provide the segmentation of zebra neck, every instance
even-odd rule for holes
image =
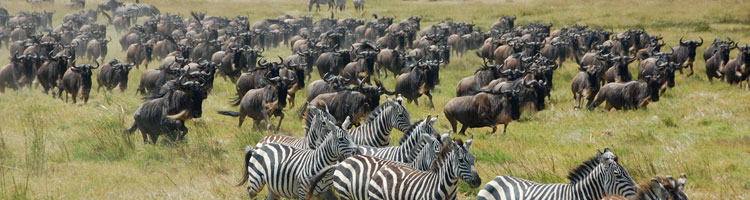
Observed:
[[[404,143],[399,145],[399,151],[404,154],[408,155],[409,162],[413,161],[414,160],[419,149],[416,147],[419,143],[423,141],[421,131],[412,131],[412,135],[410,135],[409,139],[404,142]]]
[[[446,188],[455,189],[456,185],[458,181],[457,178],[458,177],[457,170],[458,166],[456,166],[456,162],[457,158],[455,153],[450,153],[451,155],[446,156],[443,160],[441,165],[438,169],[437,174],[439,178],[440,185],[447,186]]]
[[[604,175],[601,166],[597,166],[584,178],[578,182],[574,183],[568,184],[566,189],[569,190],[570,194],[573,194],[577,197],[574,199],[589,200],[593,200],[600,199],[606,195],[605,188],[602,187],[603,183],[602,179]]]
[[[418,153],[410,163],[408,163],[409,166],[415,169],[424,170],[428,168],[429,168],[430,162],[431,164],[434,160],[435,154],[434,147],[431,146],[433,145],[429,145],[425,142],[423,142],[418,144],[422,147],[418,149]],[[412,150],[417,152],[417,149]]]
[[[314,158],[316,159],[317,163],[324,164],[326,164],[323,166],[327,166],[329,164],[333,164],[337,162],[339,156],[338,155],[338,139],[336,138],[328,137],[324,144],[323,145],[325,146],[320,146],[314,150]],[[337,134],[335,133],[330,133],[333,134]],[[320,165],[315,165],[318,166],[322,166]]]

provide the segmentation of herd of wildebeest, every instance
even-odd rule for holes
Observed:
[[[231,102],[238,111],[217,111],[223,115],[238,117],[238,127],[248,117],[253,119],[255,129],[279,130],[285,115],[284,109],[292,110],[296,94],[307,85],[305,103],[294,110],[305,122],[305,136],[269,135],[247,149],[241,185],[247,183],[250,196],[254,197],[267,185],[269,198],[335,198],[333,193],[344,199],[455,199],[458,179],[475,188],[481,184],[470,148],[473,139],[464,141],[440,134],[433,128],[438,116],[412,122],[404,103],[417,103],[425,95],[434,110],[431,93],[440,82],[439,69],[448,67],[475,68],[449,65],[452,56],[477,56],[484,61],[471,76],[461,79],[456,87],[456,96],[445,105],[444,113],[454,132],[464,134],[467,128],[491,127],[494,134],[497,124],[503,124],[503,131],[523,113],[544,110],[553,87],[553,75],[568,58],[578,63],[580,72],[573,78],[571,88],[575,107],[591,110],[606,102],[605,110],[645,108],[674,86],[676,73],[692,75],[697,48],[704,44],[703,37],[693,41],[680,38],[678,46],[668,47],[661,36],[634,29],[619,33],[577,25],[552,30],[552,25],[534,22],[521,26],[514,25],[515,17],[502,17],[485,32],[470,23],[447,21],[424,27],[420,24],[422,17],[410,17],[402,20],[374,15],[372,20],[300,17],[285,15],[252,23],[244,16],[231,18],[194,12],[188,17],[170,13],[162,14],[152,5],[123,3],[112,0],[98,4],[98,9],[66,14],[60,24],[52,24],[53,12],[19,12],[11,16],[6,9],[0,9],[0,41],[10,51],[10,63],[0,70],[0,90],[6,96],[5,88],[41,90],[56,98],[88,101],[95,70],[98,89],[127,91],[129,73],[133,67],[144,69],[136,91],[144,96],[144,101],[134,114],[134,121],[127,133],[141,132],[145,143],[156,143],[160,135],[168,135],[178,142],[189,132],[184,121],[202,116],[202,102],[209,97],[216,77],[236,83],[237,95]],[[687,199],[684,192],[687,176],[658,178],[637,186],[610,149],[605,149],[573,170],[569,176],[571,184],[542,184],[509,176],[497,176],[478,192],[479,199]],[[703,55],[707,77],[746,87],[750,80],[750,47],[731,40],[714,39]],[[127,54],[126,58],[106,60],[111,35],[106,32],[111,24],[120,35],[118,43]],[[264,49],[290,47],[293,54],[285,58],[263,57]],[[398,146],[391,146],[389,136],[393,127],[404,133]],[[380,81],[395,80],[395,89],[389,90]],[[637,60],[637,78],[630,73],[629,65]],[[311,72],[316,71],[322,79],[311,81]],[[148,69],[153,60],[163,61],[157,67]],[[736,59],[730,59],[730,51],[739,50]],[[276,126],[272,126],[271,117],[279,117]],[[104,17],[106,23],[96,24],[100,15]],[[79,58],[90,64],[78,64]]]

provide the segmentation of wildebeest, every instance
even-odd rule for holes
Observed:
[[[395,93],[387,90],[381,85],[379,85],[380,81],[376,81],[377,86],[366,86],[363,81],[360,80],[360,84],[349,90],[343,90],[333,93],[320,94],[303,107],[306,109],[302,113],[307,113],[307,109],[310,106],[314,106],[320,108],[328,108],[329,112],[336,117],[337,125],[342,123],[348,116],[354,125],[358,125],[362,118],[366,116],[366,114],[374,109],[379,105],[380,95],[383,94],[393,95]]]
[[[325,73],[329,73],[338,75],[345,66],[352,61],[351,59],[349,50],[333,50],[335,51],[322,53],[317,59],[315,65],[317,66],[320,77],[324,77]]]
[[[649,58],[640,62],[639,65],[639,79],[644,80],[646,76],[654,74],[660,74],[658,82],[662,85],[661,90],[662,95],[666,90],[667,88],[671,88],[675,86],[674,74],[675,70],[682,68],[680,64],[669,61],[670,53],[661,53],[655,57]]]
[[[307,95],[306,103],[311,101],[320,94],[331,93],[346,89],[348,89],[347,84],[349,81],[340,76],[336,76],[330,73],[323,76],[321,80],[314,81],[309,84],[306,90],[306,97]]]
[[[130,63],[135,63],[136,68],[140,68],[138,67],[142,64],[144,64],[147,70],[148,66],[148,63],[152,60],[153,44],[135,43],[135,44],[131,44],[127,49],[127,62]]]
[[[163,66],[158,69],[151,69],[144,71],[141,77],[139,85],[137,91],[145,96],[147,91],[151,94],[151,96],[159,93],[161,88],[167,81],[172,80],[180,76],[184,71],[178,68],[171,68],[167,66]]]
[[[101,58],[101,62],[104,62],[106,58],[107,52],[107,44],[111,41],[108,39],[93,39],[88,42],[87,46],[86,55],[89,60],[95,60]]]
[[[602,69],[600,66],[581,66],[580,71],[573,79],[571,89],[573,94],[574,102],[574,108],[577,109],[581,108],[583,104],[583,100],[586,99],[587,101],[586,106],[590,105],[596,96],[601,86],[598,75],[598,71]]]
[[[721,69],[729,62],[729,58],[731,50],[737,48],[737,44],[734,44],[734,46],[730,46],[730,44],[719,44],[721,45],[714,46],[712,45],[714,53],[706,61],[705,65],[706,69],[705,70],[708,78],[711,83],[714,78],[722,78],[722,74]]]
[[[86,104],[89,98],[89,94],[91,87],[92,83],[91,79],[92,71],[90,70],[94,69],[99,68],[99,63],[95,61],[96,66],[90,65],[86,65],[82,64],[72,67],[67,70],[63,76],[62,81],[62,87],[59,87],[58,91],[58,95],[62,95],[63,89],[66,93],[65,100],[67,103],[68,94],[72,95],[72,99],[74,104],[76,103],[76,99],[80,98],[84,100],[84,104]]]
[[[738,44],[730,39],[732,38],[728,38],[728,40],[726,41],[715,38],[711,45],[705,49],[703,56],[704,60],[706,61],[710,58],[716,53],[717,47],[721,45],[735,46]]]
[[[254,69],[242,74],[237,81],[236,85],[237,95],[238,98],[242,98],[246,92],[252,89],[263,88],[268,84],[264,81],[266,80],[266,76],[269,72],[271,77],[279,76],[280,67],[282,60],[279,62],[269,62],[263,59],[258,61],[258,66]]]
[[[45,95],[51,89],[53,90],[52,94],[54,98],[56,96],[56,92],[54,92],[54,88],[56,88],[61,80],[66,70],[70,67],[75,65],[74,61],[72,56],[57,55],[53,56],[49,56],[45,57],[47,61],[38,69],[37,74],[37,79],[44,89]]]
[[[370,84],[370,77],[374,72],[374,68],[375,60],[379,50],[375,51],[371,50],[365,50],[367,51],[356,52],[356,57],[353,62],[351,62],[344,67],[340,73],[342,77],[344,77],[353,81],[361,79]]]
[[[25,56],[16,54],[10,57],[11,62],[7,65],[0,69],[0,92],[4,92],[6,88],[10,88],[14,90],[20,89],[20,85],[19,81],[22,75],[24,69]]]
[[[270,117],[275,116],[279,116],[279,121],[275,130],[273,131],[278,131],[284,118],[284,114],[281,110],[286,107],[286,99],[289,86],[295,83],[295,79],[289,79],[285,77],[269,77],[270,73],[265,75],[267,85],[264,87],[250,90],[240,99],[239,97],[233,101],[233,106],[239,106],[239,112],[227,111],[220,111],[217,113],[224,115],[236,117],[239,117],[238,127],[241,127],[244,121],[245,117],[251,117],[254,121],[254,129],[260,129],[260,125],[261,119],[265,121],[267,130],[271,130],[272,125],[270,121]]]
[[[376,62],[378,65],[378,72],[381,69],[386,69],[392,72],[395,77],[405,72],[404,70],[408,67],[406,63],[407,63],[407,55],[404,53],[396,50],[388,49],[381,49],[377,56]],[[387,72],[385,72],[385,77],[388,78]]]
[[[744,46],[738,47],[739,51],[737,58],[730,60],[724,67],[722,71],[724,75],[724,79],[730,84],[734,85],[735,84],[742,86],[741,82],[746,81],[750,82],[750,79],[747,78],[750,77],[750,46],[746,45]],[[750,87],[750,83],[746,83],[746,87]]]
[[[689,67],[691,71],[687,76],[693,75],[693,63],[695,59],[697,47],[700,47],[703,43],[703,39],[699,37],[700,38],[700,42],[694,40],[690,40],[683,42],[683,38],[680,38],[679,46],[673,47],[673,53],[671,57],[670,56],[670,61],[680,64],[682,66],[678,69],[682,75],[682,69]]]
[[[632,75],[628,69],[628,65],[634,61],[635,59],[631,57],[627,56],[618,56],[611,59],[613,62],[613,66],[608,69],[604,74],[604,78],[607,83],[616,82],[620,83],[621,82],[628,82],[632,80]]]
[[[501,71],[502,67],[502,64],[496,65],[486,65],[486,62],[484,66],[476,70],[474,74],[470,76],[462,78],[459,82],[456,88],[456,96],[460,96],[473,95],[480,91],[480,89],[488,84],[493,80],[500,78],[501,75],[505,73],[507,74],[510,70],[505,70]]]
[[[423,94],[427,96],[430,102],[430,108],[434,110],[434,105],[430,91],[439,83],[439,64],[437,60],[431,60],[429,61],[421,61],[413,67],[412,65],[410,72],[399,75],[396,82],[395,93],[397,94],[401,94],[410,102],[414,102],[418,107],[418,98],[422,96]]]
[[[602,103],[607,102],[605,110],[609,111],[612,107],[618,110],[626,110],[642,108],[645,109],[650,102],[659,102],[659,89],[661,85],[659,82],[660,74],[654,73],[654,74],[645,76],[643,80],[632,81],[625,83],[609,83],[603,86],[600,90],[595,101],[588,105],[588,110],[593,110]]]
[[[101,66],[101,68],[98,73],[97,80],[98,85],[97,92],[103,87],[109,91],[119,86],[120,90],[123,92],[127,89],[128,79],[128,75],[134,64],[130,63],[121,63],[118,59],[114,59],[106,64]]]
[[[306,67],[304,63],[300,64],[292,62],[288,62],[287,64],[283,65],[284,67],[279,70],[279,77],[285,77],[296,81],[288,85],[288,93],[287,97],[291,107],[294,107],[294,103],[297,91],[304,88],[305,82],[304,83],[305,77],[305,71],[304,71]]]
[[[444,112],[451,126],[454,133],[457,129],[457,122],[461,122],[462,126],[460,133],[464,135],[467,128],[491,127],[493,135],[496,131],[496,124],[504,124],[503,133],[505,133],[508,125],[511,121],[519,119],[521,114],[519,100],[516,91],[507,91],[493,90],[479,93],[471,96],[464,96],[453,98],[445,105]]]
[[[203,84],[201,80],[197,81],[191,81],[181,76],[172,84],[167,84],[161,93],[148,97],[148,101],[143,103],[134,114],[134,122],[130,129],[126,132],[133,133],[136,129],[141,131],[145,143],[148,143],[149,137],[154,145],[160,135],[172,132],[180,132],[176,139],[179,141],[183,139],[188,132],[185,121],[194,118],[200,118],[202,115],[202,103],[207,98],[207,94],[202,88]]]

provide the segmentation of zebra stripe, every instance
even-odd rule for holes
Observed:
[[[429,120],[425,120],[419,123],[415,129],[409,135],[408,139],[398,146],[376,147],[359,146],[359,152],[364,155],[368,155],[383,159],[405,163],[411,162],[417,155],[425,145],[424,140],[433,136],[424,133],[433,129],[428,128],[433,126],[437,119],[428,117]],[[436,135],[438,133],[434,132],[430,134]]]
[[[351,156],[354,148],[347,133],[341,129],[337,128],[332,122],[326,120],[327,127],[336,131],[328,135],[320,147],[314,150],[307,150],[299,149],[283,144],[268,144],[257,149],[250,149],[246,154],[245,159],[245,174],[239,185],[244,185],[247,181],[247,186],[250,197],[254,198],[263,188],[267,183],[269,191],[268,197],[274,199],[279,197],[288,198],[301,198],[305,195],[308,178],[318,173],[318,171],[330,165],[334,164],[339,160]],[[323,191],[328,188],[321,188],[314,191]],[[343,124],[348,125],[348,120]]]
[[[303,149],[314,149],[321,143],[322,143],[326,136],[329,131],[326,128],[323,120],[327,119],[330,120],[334,120],[333,116],[326,112],[321,111],[313,106],[310,108],[309,123],[309,127],[306,127],[306,135],[301,138],[291,136],[275,134],[266,136],[259,141],[256,145],[256,148],[260,148],[264,145],[272,143],[285,144],[296,148]]]
[[[572,182],[569,184],[543,184],[520,178],[509,176],[498,176],[484,186],[482,190],[478,193],[478,200],[509,199],[562,199],[591,200],[600,199],[607,195],[621,195],[629,198],[635,196],[636,187],[628,172],[621,165],[617,163],[617,157],[606,147],[604,154],[597,150],[597,155],[574,169],[568,177]]]
[[[469,150],[473,138],[464,144],[459,140],[444,146],[433,165],[429,171],[420,171],[401,165],[388,164],[379,169],[371,179],[368,185],[368,197],[374,199],[456,199],[456,193],[457,183],[459,178],[465,181],[473,188],[478,187],[481,181],[476,171],[473,154]]]
[[[389,136],[393,127],[397,128],[403,132],[405,132],[411,124],[411,120],[408,112],[402,104],[390,99],[388,99],[385,103],[381,104],[368,115],[367,123],[355,128],[350,131],[354,143],[374,147],[383,147],[390,146],[390,141]]]
[[[402,163],[364,155],[357,155],[350,157],[334,166],[333,177],[333,183],[338,195],[342,199],[367,199],[367,184],[374,173],[381,167],[388,163],[395,164],[404,164],[410,167],[421,170],[427,170],[435,159],[436,155],[435,149],[439,150],[442,146],[442,141],[449,139],[447,134],[440,138],[436,139],[427,136],[426,146],[411,163]],[[313,180],[311,184],[315,186],[316,179],[320,179],[325,172],[321,171]],[[424,133],[411,133],[414,134],[419,134],[428,135]],[[425,124],[420,122],[419,124]],[[416,129],[414,131],[420,131]]]
[[[676,188],[671,184],[665,183],[666,181],[660,177],[656,177],[651,179],[649,183],[642,184],[637,188],[637,192],[635,200],[687,200],[687,198],[684,194],[680,189]],[[627,200],[629,199],[622,196],[616,195],[610,195],[601,199],[604,200]]]

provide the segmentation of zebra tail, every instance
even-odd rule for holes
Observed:
[[[315,189],[319,181],[320,182],[327,175],[330,170],[334,169],[339,165],[331,165],[326,167],[321,170],[309,180],[309,182],[305,199],[312,199],[313,195],[314,195]]]
[[[247,182],[248,178],[248,167],[250,158],[251,158],[254,151],[254,147],[252,145],[248,145],[245,150],[245,155],[243,172],[243,176],[239,183],[236,185],[234,186],[238,187],[243,185]]]

